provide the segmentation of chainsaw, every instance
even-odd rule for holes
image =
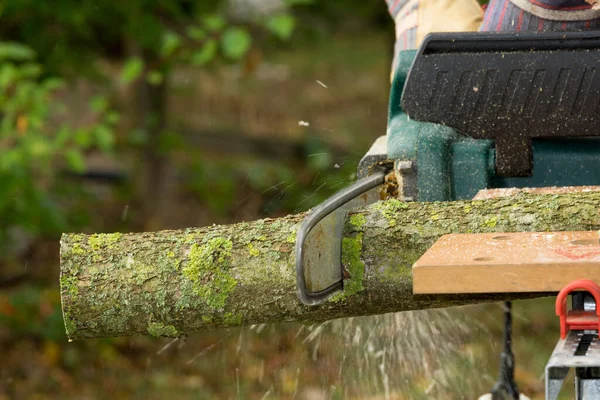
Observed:
[[[558,188],[600,185],[600,32],[470,33],[435,33],[427,36],[418,50],[400,52],[391,89],[386,136],[379,137],[358,165],[358,180],[313,209],[301,224],[297,235],[296,252],[297,290],[300,301],[307,305],[321,304],[336,292],[344,291],[341,258],[342,229],[347,210],[379,201],[379,187],[392,178],[397,186],[397,198],[406,201],[447,201],[471,199],[486,190],[508,188],[549,188],[549,193]],[[546,399],[556,399],[569,367],[576,367],[576,399],[600,399],[600,350],[594,347],[598,340],[598,315],[596,306],[600,293],[593,285],[572,285],[566,273],[564,277],[553,283],[550,291],[571,294],[573,315],[561,307],[561,323],[566,327],[546,370]],[[520,395],[513,378],[514,358],[511,349],[511,303],[505,304],[505,331],[499,381],[492,390],[491,399],[518,399]],[[437,242],[413,268],[413,292],[417,293],[417,264],[426,261],[427,253],[439,251]],[[585,314],[586,325],[568,324]],[[435,295],[438,289],[424,288],[428,294]],[[442,293],[458,293],[451,286]],[[563,308],[567,295],[559,296]]]

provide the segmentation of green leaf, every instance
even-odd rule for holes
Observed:
[[[49,78],[45,80],[44,79],[43,85],[44,89],[49,90],[47,91],[52,91],[63,88],[65,86],[65,82],[62,79],[58,78]]]
[[[224,55],[228,58],[234,60],[239,60],[247,53],[251,46],[252,38],[246,30],[237,27],[233,27],[226,30],[221,39],[221,48]]]
[[[25,61],[34,59],[36,55],[34,51],[30,48],[26,46],[19,43],[13,42],[0,42],[0,60]]]
[[[20,65],[18,71],[21,77],[26,78],[34,79],[39,77],[41,75],[42,71],[42,67],[38,64],[26,63],[27,64]]]
[[[202,21],[205,26],[208,30],[212,32],[216,32],[221,30],[226,26],[226,22],[225,21],[221,16],[217,15],[209,15],[202,18]]]
[[[201,49],[193,54],[190,60],[192,64],[197,66],[201,66],[211,61],[215,56],[218,48],[217,43],[215,39],[209,39],[201,48]]]
[[[21,150],[11,149],[7,151],[4,151],[0,160],[0,171],[4,172],[9,171],[10,174],[14,174],[15,172],[9,170],[16,169],[22,166],[23,163],[22,158],[23,158]]]
[[[291,15],[287,14],[278,14],[269,18],[266,22],[266,28],[280,39],[285,40],[289,39],[294,30],[295,26],[295,19]]]
[[[89,131],[85,129],[80,128],[75,132],[74,136],[74,140],[76,144],[80,147],[85,149],[89,147],[91,144],[91,135]]]
[[[162,83],[164,78],[162,73],[160,71],[152,70],[153,71],[149,71],[146,77],[147,82],[152,85],[158,85]]]
[[[108,99],[104,96],[98,95],[100,96],[95,96],[90,102],[90,106],[93,111],[97,113],[99,113],[104,112],[108,107],[108,103],[109,105]]]
[[[161,56],[166,57],[172,55],[179,47],[181,44],[181,39],[179,35],[171,31],[167,31],[163,36],[163,39],[161,51]]]
[[[115,111],[110,111],[106,116],[106,122],[111,125],[113,125],[117,124],[120,120],[120,115],[119,113]]]
[[[29,140],[29,144],[28,142],[30,155],[35,159],[40,159],[44,157],[50,153],[51,149],[51,144],[45,138],[39,137],[35,137]]]
[[[17,80],[18,73],[16,67],[12,64],[6,64],[1,66],[0,67],[0,87],[3,88],[7,87]]]
[[[61,148],[66,145],[66,144],[69,140],[71,136],[71,131],[67,126],[63,125],[58,129],[54,142],[54,146],[58,148]]]
[[[144,63],[142,59],[138,57],[133,57],[128,60],[125,64],[121,73],[121,77],[120,78],[122,82],[127,84],[137,80],[140,76],[144,68]]]
[[[114,138],[113,133],[110,129],[105,126],[99,125],[94,131],[96,142],[100,149],[106,152],[112,149],[114,142]]]
[[[74,148],[72,148],[67,150],[65,154],[65,158],[69,166],[72,170],[76,172],[81,173],[85,171],[85,161],[83,156],[79,150]]]
[[[186,30],[187,35],[192,39],[198,41],[204,40],[206,38],[206,34],[205,31],[198,27],[194,26],[189,26]]]

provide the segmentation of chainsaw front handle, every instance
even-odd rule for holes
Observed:
[[[381,168],[376,171],[371,175],[358,181],[351,185],[339,191],[312,210],[309,214],[302,222],[297,233],[297,238],[295,247],[296,263],[297,290],[298,298],[303,304],[312,306],[319,304],[326,300],[332,294],[343,289],[343,279],[322,290],[313,292],[307,288],[304,265],[305,257],[304,243],[313,228],[323,219],[350,201],[383,184],[388,170]],[[333,238],[333,240],[338,241],[341,249],[341,238]],[[337,268],[338,266],[330,266],[328,265],[323,268]],[[340,258],[339,263],[340,272],[342,267]]]

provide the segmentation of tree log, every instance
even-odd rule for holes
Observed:
[[[467,201],[431,203],[405,203],[392,199],[352,211],[347,219],[343,238],[344,292],[322,305],[311,307],[301,305],[296,296],[294,249],[297,226],[305,214],[225,226],[216,226],[172,231],[120,234],[64,234],[61,240],[61,292],[63,312],[67,334],[72,339],[131,335],[180,336],[200,329],[285,321],[314,322],[337,318],[492,301],[544,296],[548,294],[514,294],[435,296],[412,296],[411,266],[441,235],[452,233],[593,230],[600,229],[600,192],[548,195],[519,194],[513,197]]]

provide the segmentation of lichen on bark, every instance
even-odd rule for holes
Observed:
[[[232,244],[231,240],[224,238],[218,237],[210,239],[200,246],[193,244],[190,249],[187,263],[183,268],[183,274],[187,279],[183,284],[181,290],[188,296],[194,294],[200,297],[206,304],[210,308],[218,311],[224,307],[228,297],[231,292],[236,286],[237,282],[229,272],[231,265],[231,256]]]
[[[600,230],[600,192],[575,194],[547,195],[521,194],[510,198],[436,203],[406,203],[390,200],[350,212],[343,233],[344,294],[336,296],[337,300],[313,307],[304,306],[297,300],[294,248],[298,226],[305,214],[238,224],[170,231],[100,235],[64,234],[61,240],[61,295],[66,331],[71,338],[98,337],[145,334],[182,335],[196,330],[268,322],[303,321],[315,322],[334,318],[454,305],[485,301],[535,297],[543,294],[426,296],[412,297],[411,265],[441,236],[450,233],[536,231]]]
[[[174,326],[170,325],[165,325],[161,323],[157,322],[150,322],[147,329],[148,334],[155,337],[177,337],[181,335]]]

